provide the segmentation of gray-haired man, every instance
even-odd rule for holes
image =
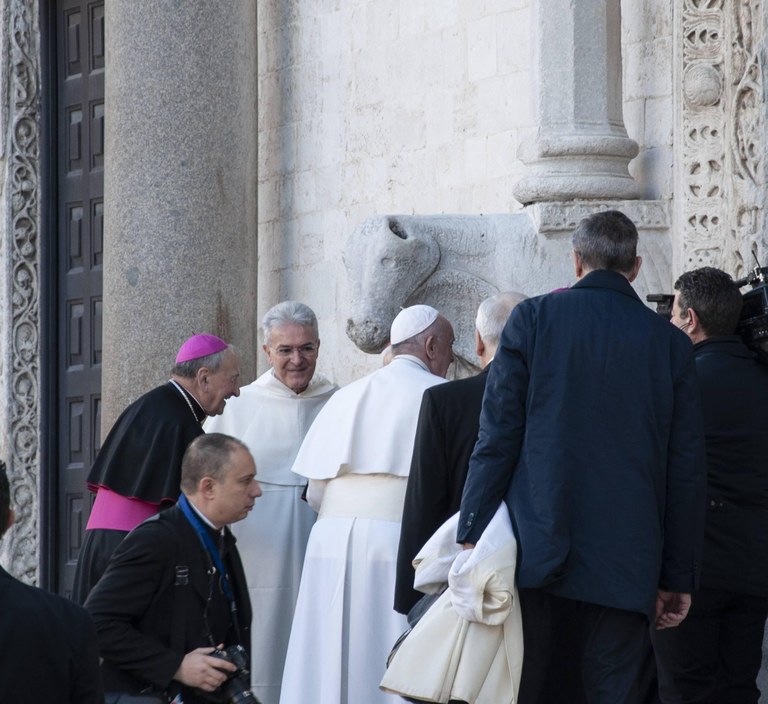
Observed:
[[[264,351],[272,367],[252,383],[242,388],[240,397],[230,401],[222,415],[209,419],[205,425],[206,432],[222,432],[238,438],[248,446],[256,461],[263,495],[257,512],[253,512],[232,530],[238,539],[252,603],[259,606],[255,609],[251,646],[253,691],[264,704],[277,704],[293,612],[298,592],[306,544],[317,514],[300,498],[306,479],[290,471],[297,452],[315,416],[338,387],[315,372],[320,344],[316,315],[307,305],[294,301],[284,301],[271,308],[263,318]]]

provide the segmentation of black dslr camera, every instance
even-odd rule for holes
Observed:
[[[733,282],[740,288],[750,284],[751,289],[742,295],[743,305],[736,332],[742,339],[746,346],[756,353],[759,359],[764,362],[768,362],[768,267],[762,267],[758,265],[746,276]],[[645,299],[651,303],[655,303],[657,312],[668,319],[671,319],[671,311],[674,298],[674,294],[648,294]]]
[[[215,650],[209,655],[232,663],[237,667],[236,671],[229,674],[228,678],[216,691],[221,693],[229,704],[260,704],[259,700],[254,696],[250,689],[250,673],[248,667],[248,659],[245,649],[239,645],[227,646],[224,650]]]

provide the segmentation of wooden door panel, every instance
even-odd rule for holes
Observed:
[[[74,570],[92,498],[85,488],[85,479],[99,446],[102,340],[103,189],[105,111],[104,106],[104,1],[57,0],[56,21],[56,65],[57,212],[55,238],[58,276],[57,415],[57,510],[56,525],[58,590],[65,594],[71,593]]]

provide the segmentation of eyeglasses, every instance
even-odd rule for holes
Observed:
[[[293,356],[294,352],[296,352],[302,357],[311,357],[316,355],[318,351],[318,345],[314,343],[308,343],[299,347],[281,346],[276,348],[272,347],[271,348],[279,358],[288,358]]]

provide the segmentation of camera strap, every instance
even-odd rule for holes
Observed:
[[[237,610],[233,594],[222,558],[221,554],[219,550],[205,525],[201,521],[189,503],[187,497],[182,493],[179,499],[178,504],[185,516],[196,531],[204,547],[209,555],[220,575],[222,587],[234,616]]]

